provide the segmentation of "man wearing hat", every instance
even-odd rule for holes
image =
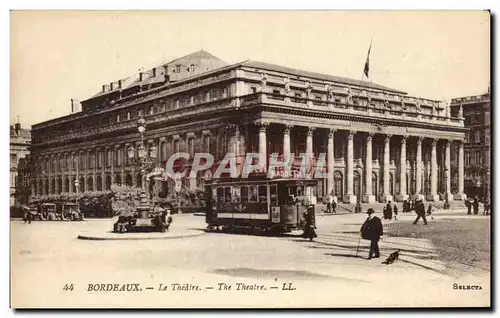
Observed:
[[[378,244],[379,239],[383,234],[383,227],[380,218],[374,215],[375,211],[370,207],[367,212],[368,217],[364,223],[361,228],[361,234],[362,238],[371,241],[368,259],[375,258],[379,258],[380,256]]]

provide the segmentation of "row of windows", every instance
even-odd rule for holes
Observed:
[[[472,130],[466,133],[465,136],[465,142],[468,143],[481,143],[483,135],[481,130],[479,129],[475,129],[477,130]]]
[[[466,150],[464,154],[464,156],[465,166],[474,165],[482,165],[483,163],[483,153],[480,151],[468,151]]]

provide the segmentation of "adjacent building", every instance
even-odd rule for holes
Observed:
[[[455,98],[451,100],[451,109],[452,115],[463,117],[464,121],[465,127],[469,129],[465,136],[464,158],[465,164],[465,181],[464,190],[468,197],[490,198],[491,181],[491,130],[490,126],[491,120],[491,111],[490,113],[491,97],[488,89],[488,93],[480,95]]]
[[[32,151],[37,173],[34,178],[32,193],[37,197],[75,191],[74,183],[77,179],[81,191],[106,191],[113,183],[140,186],[142,182],[139,169],[133,165],[127,154],[130,149],[138,150],[141,140],[137,128],[137,119],[143,116],[147,124],[144,147],[157,152],[158,166],[164,167],[169,156],[175,152],[210,152],[218,162],[230,151],[240,155],[250,151],[268,155],[272,153],[295,155],[302,153],[317,159],[320,153],[326,153],[325,171],[329,172],[327,177],[318,179],[316,194],[320,198],[331,192],[345,203],[402,200],[414,195],[435,201],[447,197],[463,199],[463,143],[466,131],[463,118],[451,115],[448,105],[439,101],[411,96],[405,92],[372,83],[249,60],[230,65],[203,50],[137,73],[132,76],[105,84],[94,96],[82,101],[80,112],[34,125]],[[183,187],[193,189],[203,186],[204,178],[211,178],[208,172],[193,179],[183,179]],[[163,194],[174,192],[174,182],[170,180],[161,184]],[[451,172],[456,174],[458,182],[451,186]],[[458,158],[458,165],[451,167],[451,157]]]
[[[21,128],[21,123],[17,123],[10,127],[10,205],[12,206],[19,203],[24,203],[26,197],[29,196],[30,184],[30,177],[25,173],[28,168],[28,163],[30,151],[31,139],[31,134],[29,129]]]

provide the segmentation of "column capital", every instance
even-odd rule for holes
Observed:
[[[392,136],[392,134],[386,134],[385,137],[385,142],[389,142]]]
[[[367,135],[367,141],[372,141],[372,139],[375,134],[376,133],[370,132],[368,132]]]
[[[349,130],[348,133],[348,139],[351,140],[353,139],[355,134],[356,134],[356,131],[352,130]]]
[[[263,121],[260,121],[255,123],[255,124],[258,128],[260,133],[261,132],[265,132],[268,126],[269,126],[269,122]]]
[[[437,144],[438,140],[439,139],[435,138],[430,139],[432,140],[432,145],[434,148]]]
[[[335,133],[337,130],[333,128],[330,128],[329,131],[329,135],[328,133],[329,138],[333,138]]]
[[[284,132],[285,134],[289,134],[291,130],[294,126],[290,124],[285,124],[284,127],[285,125]]]
[[[445,140],[445,145],[448,149],[450,147],[452,140]]]
[[[406,144],[406,143],[408,136],[409,135],[401,135],[401,142],[402,144]]]
[[[464,147],[464,143],[465,144],[463,140],[457,140],[458,146],[460,147]]]
[[[421,145],[422,142],[424,138],[425,137],[419,136],[416,137],[417,141],[417,144]]]
[[[316,128],[314,127],[309,127],[308,129],[307,136],[312,136]]]

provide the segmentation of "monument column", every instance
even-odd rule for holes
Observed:
[[[384,148],[383,165],[383,196],[382,201],[386,202],[393,201],[393,197],[390,193],[390,140],[392,136],[393,135],[386,135],[385,140]]]
[[[372,143],[373,133],[369,133],[366,138],[366,146],[365,169],[365,194],[363,198],[363,202],[372,203],[376,201],[372,191]]]
[[[348,134],[347,153],[346,172],[347,176],[346,180],[347,184],[347,191],[345,196],[344,194],[343,202],[350,204],[355,204],[357,199],[353,192],[353,179],[354,157],[354,137],[355,131],[349,131]]]

